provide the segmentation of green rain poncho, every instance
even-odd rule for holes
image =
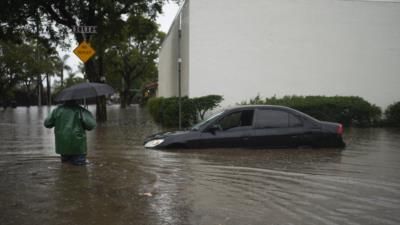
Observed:
[[[71,155],[86,154],[87,151],[86,136],[85,130],[92,130],[96,126],[96,122],[94,118],[90,112],[77,104],[64,104],[54,109],[44,122],[44,127],[51,128],[55,127],[54,131],[55,135],[56,153],[64,155]]]

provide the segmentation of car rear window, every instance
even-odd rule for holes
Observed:
[[[303,123],[301,119],[297,116],[287,112],[286,111],[269,109],[258,109],[256,113],[256,117],[255,126],[257,128],[277,128],[298,127],[303,126]]]
[[[289,114],[289,126],[292,127],[301,127],[303,126],[303,122],[302,121],[299,117],[294,115],[290,113]]]
[[[289,127],[289,124],[288,113],[283,111],[278,110],[262,109],[258,109],[256,113],[256,125],[255,123],[256,128],[280,128]]]

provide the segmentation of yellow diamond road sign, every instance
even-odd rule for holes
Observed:
[[[91,48],[90,44],[84,41],[72,51],[80,58],[83,63],[85,63],[95,54],[95,50],[92,48]]]

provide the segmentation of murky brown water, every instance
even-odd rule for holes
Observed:
[[[290,149],[268,150],[222,149],[194,150],[169,152],[165,151],[145,150],[142,145],[144,137],[161,130],[149,120],[147,113],[136,106],[122,111],[116,105],[109,108],[109,121],[88,134],[89,156],[90,164],[85,167],[77,167],[60,163],[59,157],[54,152],[53,130],[45,129],[42,125],[49,108],[36,109],[36,107],[11,109],[0,113],[0,225],[47,224],[118,225],[131,224],[212,225],[227,224],[231,225],[258,224],[276,225],[325,224],[400,224],[400,130],[378,129],[353,129],[346,132],[347,148],[343,151],[336,149]]]

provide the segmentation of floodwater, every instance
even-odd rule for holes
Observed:
[[[0,113],[0,225],[46,224],[119,225],[131,224],[148,225],[190,225],[243,225],[258,224],[262,225],[343,224],[359,225],[372,224],[400,225],[400,129],[350,129],[346,131],[345,138],[348,145],[346,149],[266,149],[262,150],[224,149],[166,151],[146,150],[141,146],[145,136],[162,130],[150,120],[146,111],[136,106],[123,110],[116,106],[109,106],[108,111],[109,121],[98,126],[94,131],[88,132],[89,165],[80,167],[60,163],[60,159],[54,152],[54,141],[53,130],[44,128],[42,124],[50,108],[26,108],[8,109]]]

